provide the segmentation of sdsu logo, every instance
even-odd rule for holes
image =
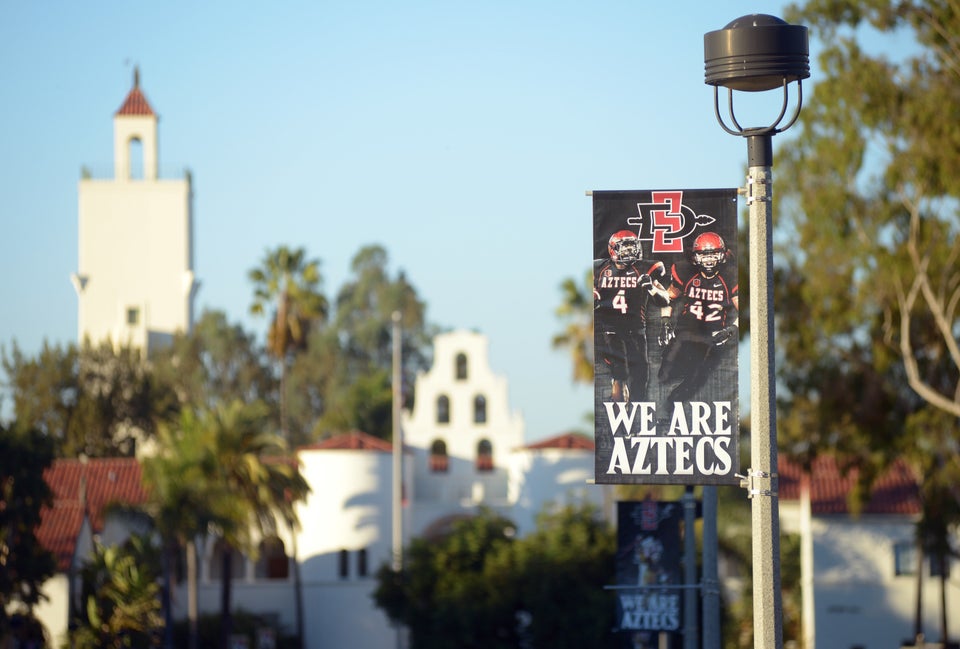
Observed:
[[[627,223],[638,227],[638,239],[652,242],[651,253],[683,253],[683,239],[692,234],[698,227],[710,225],[715,222],[715,217],[706,214],[698,215],[693,209],[682,203],[683,191],[653,191],[651,195],[651,203],[637,203],[638,216],[628,218]]]

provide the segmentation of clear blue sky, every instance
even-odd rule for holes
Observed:
[[[511,406],[523,412],[528,441],[582,427],[592,404],[591,389],[572,385],[568,355],[551,349],[550,338],[562,327],[554,314],[564,277],[582,277],[591,263],[591,204],[585,190],[732,187],[744,184],[746,143],[721,131],[714,118],[712,89],[703,83],[703,35],[743,15],[759,12],[782,16],[783,2],[738,1],[412,1],[335,0],[310,2],[6,2],[0,3],[0,216],[3,224],[1,345],[36,354],[44,340],[62,345],[76,340],[77,299],[68,277],[77,270],[77,181],[84,164],[100,175],[112,174],[112,117],[131,87],[134,64],[140,67],[142,89],[159,117],[159,156],[162,175],[193,172],[198,310],[219,309],[250,331],[262,332],[266,324],[247,315],[252,293],[245,273],[276,245],[302,246],[322,262],[325,292],[332,297],[347,276],[349,261],[362,246],[379,242],[389,251],[392,273],[402,268],[428,306],[428,319],[445,328],[472,328],[489,336],[492,368],[509,379]]]

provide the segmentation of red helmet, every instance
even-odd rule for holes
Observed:
[[[694,242],[692,252],[694,265],[698,266],[702,271],[708,274],[713,274],[717,272],[720,265],[724,263],[726,259],[727,250],[724,241],[718,234],[711,232],[705,232],[697,237]]]
[[[608,252],[610,257],[614,262],[626,264],[636,262],[642,259],[642,251],[639,239],[636,233],[628,230],[622,230],[613,234],[608,241]]]

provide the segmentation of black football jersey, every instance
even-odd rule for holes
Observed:
[[[689,262],[682,262],[673,265],[671,272],[673,285],[681,294],[674,299],[674,308],[680,308],[677,321],[678,328],[694,330],[704,333],[711,333],[719,330],[731,323],[736,314],[734,298],[738,296],[737,267],[726,264],[721,268],[720,272],[712,277],[705,277],[699,269]]]

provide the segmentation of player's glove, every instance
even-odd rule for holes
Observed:
[[[667,346],[676,336],[674,326],[672,321],[668,319],[664,319],[661,324],[661,328],[658,337],[658,342],[660,346]]]
[[[641,274],[638,279],[638,284],[640,288],[650,290],[653,286],[653,280],[649,274]]]
[[[736,341],[738,337],[738,327],[735,325],[729,325],[713,333],[713,343],[717,346],[722,346],[732,341]]]

